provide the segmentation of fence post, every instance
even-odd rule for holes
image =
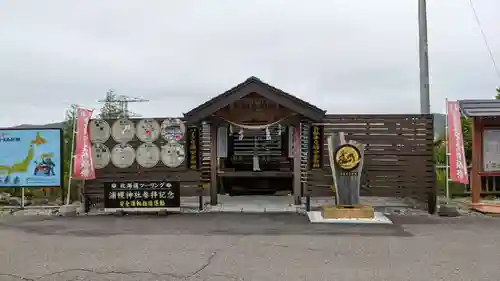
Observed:
[[[25,208],[25,192],[24,187],[21,187],[21,209],[24,210]]]
[[[203,211],[203,195],[202,193],[198,196],[199,204],[199,211]]]
[[[436,189],[435,187],[433,191],[428,193],[427,208],[429,214],[435,214],[437,210],[437,198]]]

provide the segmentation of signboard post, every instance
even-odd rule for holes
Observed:
[[[62,147],[63,138],[62,129],[37,128],[39,129],[0,129],[0,187],[21,188],[63,187],[63,154]]]

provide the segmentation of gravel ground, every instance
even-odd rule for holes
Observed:
[[[340,225],[310,224],[305,216],[294,214],[174,214],[165,217],[151,216],[86,216],[72,218],[48,216],[5,216],[0,219],[0,281],[119,280],[123,281],[180,280],[207,280],[222,281],[231,280],[275,281],[309,280],[314,281],[329,280],[374,280],[393,281],[414,280],[487,281],[498,280],[500,252],[500,224],[498,219],[481,216],[466,216],[454,218],[443,218],[421,215],[392,215],[395,225]]]

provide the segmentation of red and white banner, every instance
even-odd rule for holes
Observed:
[[[448,140],[449,163],[450,169],[450,180],[456,182],[466,184],[469,182],[468,175],[467,164],[465,156],[463,138],[461,122],[461,116],[459,106],[457,101],[449,101],[447,102]]]
[[[75,143],[73,169],[72,179],[87,180],[95,179],[95,172],[92,155],[91,142],[90,142],[88,126],[90,120],[93,112],[93,110],[86,109],[82,108],[77,108],[75,116]]]

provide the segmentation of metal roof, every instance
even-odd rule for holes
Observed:
[[[470,117],[487,117],[500,116],[500,100],[492,99],[482,100],[459,100],[459,104],[461,111],[465,116]]]

